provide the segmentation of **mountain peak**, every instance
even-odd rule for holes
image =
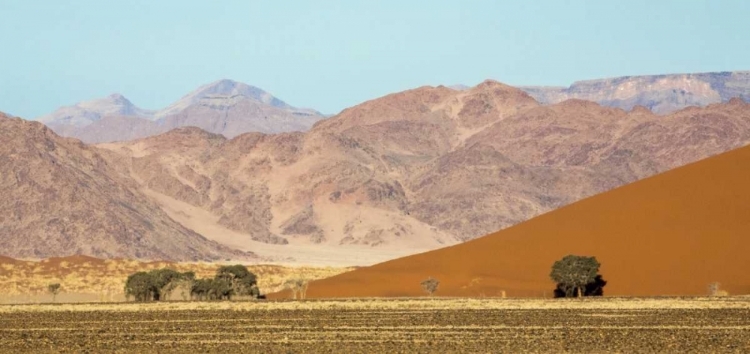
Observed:
[[[222,79],[201,86],[174,103],[157,114],[160,118],[179,113],[186,108],[203,100],[209,99],[213,100],[220,99],[234,99],[240,97],[248,98],[277,108],[288,109],[292,107],[262,89],[240,82],[228,79]]]
[[[256,87],[249,85],[236,81],[228,79],[222,79],[208,84],[201,87],[204,92],[221,95],[231,95],[237,93],[241,94],[245,93],[254,92],[264,92],[264,91]]]
[[[121,102],[126,102],[130,103],[130,102],[126,97],[119,93],[112,93],[114,94],[110,94],[107,98],[114,101]]]
[[[481,83],[476,86],[476,88],[482,89],[489,88],[507,88],[511,89],[518,90],[517,88],[507,85],[495,80],[491,79],[487,79]]]
[[[134,116],[144,118],[149,118],[153,115],[152,111],[142,109],[136,106],[122,94],[114,93],[106,97],[80,102],[71,106],[67,106],[61,107],[49,114],[35,119],[45,123],[54,123],[76,125],[87,125],[100,119],[105,116]]]

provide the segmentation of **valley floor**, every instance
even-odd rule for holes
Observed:
[[[170,302],[164,303],[8,305],[0,306],[0,349],[14,352],[65,351],[190,352],[262,352],[266,353],[307,352],[336,352],[359,353],[386,352],[438,352],[443,353],[502,352],[747,352],[750,348],[750,297],[728,297],[724,298],[608,298],[576,300],[524,299],[365,299],[302,301],[234,302]]]

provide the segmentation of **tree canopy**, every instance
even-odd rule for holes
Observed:
[[[558,288],[564,292],[568,297],[572,297],[577,292],[578,297],[582,297],[587,284],[595,282],[600,268],[600,264],[595,257],[580,256],[574,255],[567,255],[553,264],[550,278],[558,284]]]
[[[261,296],[257,283],[257,277],[243,265],[233,265],[229,266],[223,266],[218,269],[214,278],[204,279],[196,279],[194,272],[181,273],[169,268],[157,269],[146,272],[138,272],[130,275],[126,280],[125,293],[128,298],[132,297],[137,301],[163,300],[167,294],[179,284],[189,287],[191,297],[203,300],[229,299],[233,296],[249,296],[256,298]]]

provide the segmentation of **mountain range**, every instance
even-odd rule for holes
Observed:
[[[136,106],[121,94],[114,94],[104,98],[81,102],[72,106],[62,107],[51,113],[36,119],[63,136],[77,138],[87,143],[97,143],[130,140],[161,134],[175,128],[185,126],[195,126],[230,138],[249,131],[268,133],[274,133],[307,130],[317,121],[325,117],[315,110],[295,108],[258,88],[230,80],[221,80],[200,87],[167,107],[157,111],[143,109]]]
[[[113,164],[137,181],[173,218],[212,238],[249,236],[252,240],[282,248],[296,245],[317,246],[304,252],[324,247],[356,246],[374,253],[408,249],[417,252],[465,241],[515,224],[589,196],[750,143],[750,105],[738,99],[722,104],[690,108],[661,117],[641,107],[628,112],[586,101],[574,100],[543,106],[523,91],[490,80],[468,90],[460,91],[444,87],[424,87],[387,96],[357,105],[315,125],[309,132],[269,135],[250,133],[229,139],[193,128],[184,128],[142,140],[100,145],[113,153]],[[367,251],[362,251],[361,262],[366,262]]]
[[[87,143],[97,143],[132,140],[160,134],[179,127],[193,126],[230,138],[249,132],[259,132],[268,134],[309,130],[313,124],[326,117],[315,110],[295,108],[259,88],[231,80],[221,80],[200,87],[167,107],[156,111],[139,108],[122,95],[114,94],[104,98],[81,102],[72,106],[62,107],[47,115],[37,118],[62,136],[78,138]],[[667,114],[691,106],[703,106],[713,103],[726,102],[735,96],[750,102],[750,71],[620,77],[576,82],[569,87],[547,87],[529,86],[519,87],[545,106],[571,99],[581,99],[596,102],[604,106],[619,108],[628,111],[637,106],[643,106],[657,114]],[[455,85],[448,87],[457,90],[468,90],[470,86]]]
[[[118,174],[97,149],[83,144],[78,140],[61,138],[40,123],[0,115],[0,190],[3,196],[0,200],[0,254],[23,258],[43,258],[66,254],[81,254],[107,258],[166,259],[188,261],[215,261],[227,259],[250,261],[259,259],[254,254],[238,251],[207,239],[169,218],[158,205],[138,191],[138,185],[133,181]]]
[[[91,146],[59,137],[51,132],[33,133],[42,126],[6,118],[14,131],[3,136],[5,166],[0,192],[14,197],[0,211],[1,215],[14,215],[13,222],[0,230],[0,238],[25,237],[23,249],[10,243],[0,248],[0,254],[18,257],[80,253],[96,256],[167,257],[174,259],[241,257],[217,246],[233,248],[267,261],[314,264],[364,265],[459,243],[508,227],[582,199],[691,162],[746,145],[750,140],[750,105],[738,98],[702,107],[691,107],[660,116],[639,105],[628,111],[578,99],[543,105],[522,90],[489,80],[469,89],[428,86],[384,96],[358,105],[313,125],[308,131],[270,134],[251,132],[231,137],[194,127],[180,127],[156,136]],[[91,230],[102,229],[111,240],[122,239],[126,247],[102,246],[100,250],[47,244],[46,238],[65,236],[83,244],[92,242],[79,232],[46,231],[48,219],[71,208],[81,217],[64,219],[64,224],[74,221]],[[61,199],[55,191],[66,186],[86,186],[92,169],[102,174],[94,179],[111,181],[91,200],[104,200],[91,205],[129,206],[140,215],[158,219],[135,225],[136,217],[110,217],[127,214],[128,207],[108,213],[85,213],[87,207],[71,194]],[[146,255],[144,247],[127,240],[134,234],[180,241],[189,237],[208,248],[200,256],[165,249]],[[12,153],[43,141],[50,151],[65,151],[37,170],[24,172],[42,156],[35,150],[21,154]],[[172,105],[163,116],[120,104],[123,108],[114,110],[146,115],[145,121],[192,115],[172,112],[194,106],[187,97],[184,105]],[[51,193],[22,194],[12,176],[26,175],[29,183]],[[64,179],[54,185],[58,171],[70,163],[94,159],[100,164],[73,165]],[[286,106],[267,96],[256,95],[255,101],[280,109]],[[125,197],[109,190],[128,192],[129,202],[115,203]],[[18,205],[37,205],[21,213],[15,211]],[[56,148],[78,143],[79,148]],[[149,223],[163,228],[142,228]]]
[[[636,106],[643,106],[658,114],[667,114],[691,106],[703,106],[713,103],[728,102],[731,98],[738,97],[750,103],[750,71],[727,72],[638,76],[631,76],[575,82],[570,87],[519,87],[544,104],[558,103],[568,99],[581,99],[596,102],[602,105],[629,110]]]

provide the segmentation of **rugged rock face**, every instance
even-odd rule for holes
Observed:
[[[115,153],[147,190],[212,212],[222,226],[267,242],[278,242],[277,236],[293,244],[367,247],[434,248],[484,235],[586,197],[697,160],[750,143],[750,106],[740,100],[683,110],[666,116],[658,116],[639,106],[629,112],[575,99],[543,107],[522,91],[490,80],[473,88],[460,91],[442,87],[424,87],[379,98],[348,109],[334,117],[318,123],[307,133],[267,135],[252,133],[225,140],[192,128],[132,142],[101,145]],[[164,187],[146,181],[153,180],[169,181]]]
[[[593,80],[576,82],[569,87],[521,87],[525,91],[544,104],[551,104],[561,102],[568,99],[582,99],[596,102],[603,105],[629,110],[636,106],[643,106],[658,114],[667,114],[691,106],[705,106],[713,103],[728,102],[731,98],[738,97],[750,103],[750,71],[729,72],[621,77],[617,78]]]
[[[252,254],[240,252],[206,239],[171,219],[153,202],[137,190],[138,186],[131,178],[122,175],[94,148],[89,147],[76,140],[61,138],[41,124],[0,115],[0,195],[0,254],[23,258],[40,258],[78,254],[107,258],[119,257],[141,259],[158,259],[188,261],[233,259],[248,260],[257,258]]]
[[[307,130],[317,121],[324,118],[319,112],[308,109],[299,109],[289,105],[261,89],[230,80],[221,80],[200,87],[162,110],[152,111],[139,108],[121,95],[115,94],[103,99],[82,102],[73,106],[63,107],[50,114],[37,119],[47,125],[61,135],[80,139],[88,143],[97,143],[132,140],[160,134],[179,127],[190,126],[197,126],[207,131],[223,135],[230,138],[246,132],[276,133]]]

